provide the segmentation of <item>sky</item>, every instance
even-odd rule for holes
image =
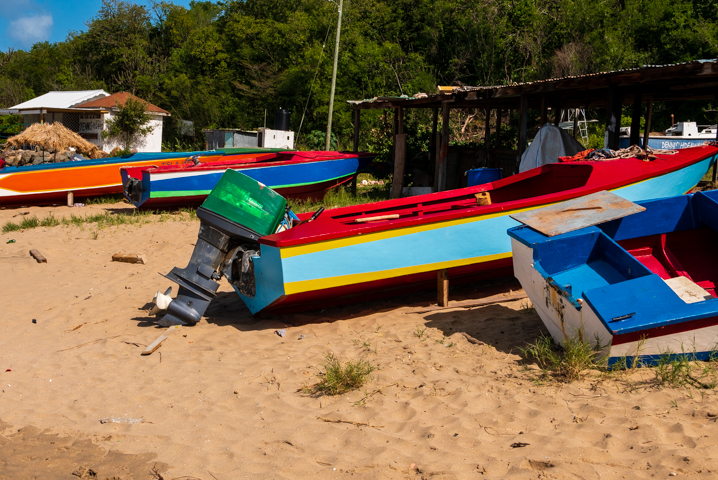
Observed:
[[[102,4],[102,0],[0,0],[0,50],[5,52],[10,48],[17,50],[28,50],[37,42],[48,41],[52,43],[64,41],[70,31],[87,31],[85,23],[99,12]],[[190,0],[173,0],[172,3],[188,7]],[[136,0],[131,3],[149,5],[149,0]]]

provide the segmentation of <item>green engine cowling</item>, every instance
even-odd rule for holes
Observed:
[[[268,187],[237,171],[227,170],[197,212],[201,222],[195,248],[186,268],[174,268],[165,276],[179,285],[178,296],[167,305],[165,316],[158,322],[162,326],[195,324],[199,321],[214,297],[219,286],[218,281],[223,275],[244,294],[254,296],[254,274],[251,259],[259,250],[258,238],[274,233],[284,217],[287,203],[286,199]]]

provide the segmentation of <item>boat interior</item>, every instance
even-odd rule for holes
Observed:
[[[577,164],[550,164],[532,170],[496,181],[461,190],[451,195],[438,196],[434,194],[423,195],[377,204],[377,208],[366,208],[372,205],[362,205],[337,209],[328,217],[347,225],[373,218],[391,215],[391,218],[377,218],[376,222],[423,216],[430,216],[471,209],[484,205],[477,203],[476,193],[488,192],[488,201],[485,205],[503,204],[557,193],[586,186],[593,170],[593,165]]]
[[[631,318],[631,322],[621,323],[621,327],[637,328],[658,323],[670,314],[690,306],[694,315],[702,315],[715,309],[704,302],[718,297],[716,287],[718,280],[718,190],[643,202],[645,211],[603,224],[550,238],[524,227],[517,228],[513,237],[533,247],[536,269],[577,307],[576,299],[583,297],[597,310],[607,315],[604,320],[610,323]]]

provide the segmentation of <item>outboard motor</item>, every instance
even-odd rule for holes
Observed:
[[[259,253],[259,237],[274,233],[285,216],[286,201],[283,197],[264,185],[234,170],[227,170],[203,204],[196,212],[201,222],[197,241],[188,265],[184,268],[174,268],[165,276],[179,285],[179,293],[173,301],[169,297],[170,292],[156,294],[154,313],[166,310],[167,314],[157,323],[163,326],[195,324],[199,321],[214,297],[219,286],[218,282],[223,275],[246,296],[255,296],[254,274],[252,258]]]

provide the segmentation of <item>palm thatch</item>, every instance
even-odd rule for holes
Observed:
[[[99,148],[70,130],[60,123],[44,124],[37,123],[30,126],[22,132],[9,138],[6,143],[6,147],[21,148],[25,146],[39,147],[43,150],[49,152],[61,152],[71,147],[75,148],[78,152],[91,159],[100,158],[107,156]]]

